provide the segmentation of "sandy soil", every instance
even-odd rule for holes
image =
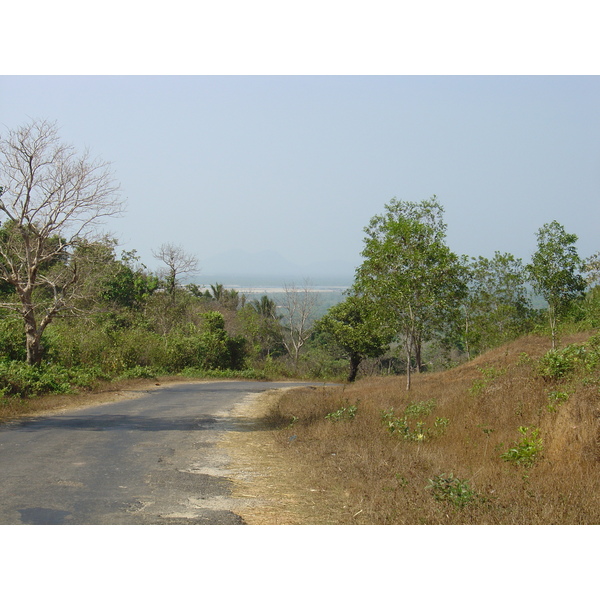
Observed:
[[[248,525],[271,525],[324,524],[321,498],[324,491],[310,487],[310,474],[305,473],[300,465],[282,450],[275,431],[261,428],[259,423],[286,390],[280,389],[249,396],[233,410],[233,415],[255,420],[257,427],[250,431],[232,431],[225,434],[219,446],[225,450],[231,459],[228,465],[229,478],[234,482],[232,497],[247,500],[236,511]]]

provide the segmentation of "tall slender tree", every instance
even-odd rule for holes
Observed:
[[[583,262],[579,256],[575,245],[578,239],[577,235],[568,233],[561,224],[555,221],[542,226],[536,234],[538,245],[531,262],[527,268],[534,291],[544,297],[548,304],[547,310],[551,335],[552,348],[556,348],[558,322],[561,315],[574,300],[582,297],[586,288],[586,282],[581,273],[583,266]]]
[[[459,307],[466,290],[464,270],[458,257],[450,251],[445,242],[446,225],[443,220],[443,208],[435,197],[418,203],[393,200],[385,206],[385,213],[374,217],[366,228],[365,246],[362,254],[365,260],[357,270],[354,288],[355,293],[365,296],[371,300],[380,320],[394,329],[403,346],[406,359],[407,389],[410,389],[413,358],[418,371],[422,366],[422,344],[435,337],[451,322],[456,322]]]

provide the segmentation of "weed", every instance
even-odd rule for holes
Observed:
[[[474,381],[468,392],[473,396],[477,396],[483,392],[493,380],[502,375],[507,371],[491,366],[489,367],[483,367],[477,368],[482,375],[482,377]]]
[[[458,508],[462,508],[479,497],[479,495],[471,486],[470,482],[466,479],[462,480],[452,474],[447,474],[436,475],[433,479],[429,479],[429,484],[425,489],[431,489],[433,495],[436,500],[449,502]]]
[[[421,416],[419,415],[425,416],[429,415],[435,408],[437,404],[437,399],[431,399],[429,400],[410,404],[406,407],[404,411],[404,415],[408,417]]]
[[[528,468],[532,466],[538,458],[543,448],[543,444],[539,430],[540,429],[520,426],[519,430],[522,439],[515,443],[516,445],[512,447],[506,452],[501,455],[502,459],[511,463]]]
[[[358,406],[356,405],[350,405],[352,406],[343,407],[333,412],[326,415],[324,418],[334,422],[344,420],[351,420],[355,418],[357,412]]]
[[[548,392],[549,403],[546,408],[547,408],[548,412],[556,412],[559,406],[563,404],[568,401],[570,395],[569,392],[563,391],[558,391],[555,390]]]
[[[392,434],[398,434],[405,440],[422,442],[440,435],[444,433],[450,422],[448,418],[442,417],[436,418],[433,427],[427,427],[424,421],[418,421],[413,424],[408,419],[417,416],[426,416],[430,414],[438,402],[434,399],[408,405],[401,416],[396,416],[393,408],[386,411],[382,411],[382,419],[386,424],[388,431]]]

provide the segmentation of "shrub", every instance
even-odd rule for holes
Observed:
[[[24,398],[48,394],[65,394],[73,392],[78,388],[91,388],[100,379],[107,378],[100,369],[86,369],[76,368],[70,369],[54,364],[46,364],[31,366],[19,361],[11,361],[9,362],[0,362],[0,395],[5,396],[11,396]]]
[[[583,344],[571,344],[561,349],[552,349],[539,359],[537,368],[538,372],[544,379],[549,381],[562,379],[579,370],[586,372],[590,372],[597,368],[600,363],[600,336],[597,334],[589,339],[587,343]]]
[[[22,323],[12,319],[0,317],[0,356],[6,360],[13,361],[23,361],[26,359],[25,336]]]
[[[539,428],[519,427],[519,431],[522,437],[519,441],[515,442],[516,445],[511,448],[505,453],[501,454],[502,459],[508,462],[528,468],[532,466],[539,457],[543,448],[543,443],[540,435]]]
[[[325,419],[332,421],[350,420],[354,419],[357,413],[358,407],[357,405],[349,405],[351,406],[343,407],[333,412],[326,415]]]
[[[410,418],[428,416],[434,409],[437,404],[435,398],[431,400],[410,404],[405,408],[401,416],[396,416],[393,408],[386,411],[382,411],[382,419],[386,425],[389,433],[399,435],[405,440],[422,442],[443,434],[449,424],[449,419],[442,417],[436,418],[433,427],[427,427],[424,421],[411,422]]]
[[[449,502],[458,508],[461,508],[479,498],[479,494],[472,488],[470,483],[467,479],[461,480],[451,473],[447,475],[445,474],[438,475],[429,480],[429,484],[425,489],[431,489],[433,495],[436,500]]]

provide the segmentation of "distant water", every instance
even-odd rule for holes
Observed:
[[[280,306],[284,298],[286,285],[289,289],[295,288],[299,293],[307,289],[316,295],[314,314],[316,319],[326,313],[329,308],[343,301],[345,297],[344,293],[353,283],[346,280],[338,279],[325,280],[321,278],[314,282],[310,280],[304,281],[287,280],[283,278],[264,278],[238,277],[222,279],[199,276],[194,282],[203,290],[210,290],[212,285],[218,283],[222,284],[224,288],[237,290],[240,295],[244,295],[248,302],[266,295]]]

